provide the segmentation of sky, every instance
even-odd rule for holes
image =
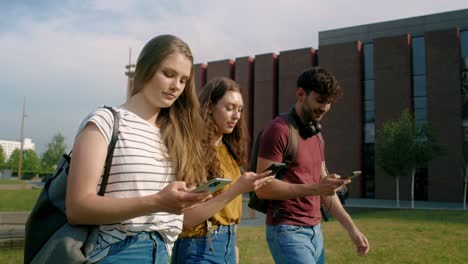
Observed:
[[[85,116],[101,105],[119,105],[125,102],[127,81],[124,71],[129,59],[129,49],[132,49],[132,64],[145,43],[156,35],[173,34],[187,42],[191,48],[196,63],[207,63],[211,61],[221,60],[308,47],[318,48],[318,32],[340,28],[450,11],[468,8],[468,0],[395,0],[391,1],[363,0],[358,1],[342,0],[315,1],[311,0],[202,0],[198,1],[182,0],[42,0],[0,1],[0,140],[20,140],[21,120],[24,97],[26,102],[26,117],[24,123],[24,137],[31,138],[36,145],[36,151],[40,155],[45,151],[54,134],[61,133],[65,136],[68,149],[72,147],[76,131]]]

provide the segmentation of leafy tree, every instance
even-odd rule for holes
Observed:
[[[40,166],[40,161],[39,157],[35,151],[31,149],[25,149],[27,150],[23,150],[22,165],[22,171],[32,171],[39,172]],[[12,153],[7,163],[8,168],[12,169],[13,172],[18,172],[19,160],[20,151],[19,149],[15,149]]]
[[[54,171],[57,163],[65,151],[67,147],[65,143],[65,139],[63,135],[61,133],[57,133],[57,134],[53,136],[52,140],[48,145],[48,149],[43,153],[41,163],[41,167],[43,171],[52,172]]]
[[[0,146],[0,170],[4,168],[5,168],[5,153],[2,146]]]
[[[400,118],[395,121],[388,121],[384,123],[382,128],[378,130],[376,144],[376,162],[387,174],[396,177],[396,191],[397,207],[399,207],[399,176],[411,176],[411,195],[412,207],[414,207],[414,175],[417,168],[425,167],[433,159],[443,154],[444,150],[437,142],[434,136],[432,129],[426,124],[417,125],[413,117],[408,110],[404,110]]]

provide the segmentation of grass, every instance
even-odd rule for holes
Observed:
[[[364,257],[360,257],[355,254],[354,247],[343,228],[336,220],[332,219],[322,225],[325,239],[326,257],[327,263],[422,263],[468,263],[468,211],[421,210],[359,209],[347,208],[356,224],[370,241],[371,249],[368,255]],[[240,263],[273,263],[270,253],[265,240],[265,226],[249,227],[240,226],[239,233]],[[31,209],[41,190],[0,190],[0,211],[26,211]],[[23,263],[23,248],[7,249],[1,248],[0,253],[0,263]]]
[[[5,264],[12,264],[23,263],[23,249],[21,248],[7,249],[9,248],[2,248],[0,251],[0,263]]]
[[[40,193],[41,189],[23,189],[19,190],[0,190],[0,211],[30,211],[33,207]]]
[[[265,238],[265,226],[258,227],[240,227],[239,230],[238,243],[240,255],[240,263],[250,263],[261,264],[274,263],[269,251]]]
[[[371,249],[367,257],[358,257],[354,252],[354,247],[337,221],[331,221],[323,225],[327,255],[327,262],[332,263],[468,263],[468,253],[465,248],[468,243],[468,212],[456,211],[430,211],[408,210],[376,210],[352,213],[354,219],[357,225],[370,241]]]
[[[371,249],[368,255],[364,257],[356,256],[354,247],[347,234],[338,222],[332,219],[322,225],[325,239],[326,257],[327,263],[468,263],[468,252],[465,248],[468,244],[468,212],[458,211],[430,211],[408,210],[366,210],[351,213],[356,224],[366,236],[370,242]],[[273,263],[264,237],[265,231],[264,227],[241,227],[239,233],[239,243],[241,258],[241,263]]]

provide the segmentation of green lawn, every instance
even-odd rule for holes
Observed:
[[[274,263],[269,251],[265,238],[265,227],[264,226],[260,227],[240,227],[239,232],[238,243],[240,255],[240,263],[252,263],[259,264]]]
[[[0,211],[30,211],[33,207],[40,193],[41,189],[22,189],[20,190],[0,190]]]
[[[0,263],[5,264],[16,264],[23,263],[23,251],[22,247],[21,249],[16,248],[14,249],[8,249],[2,248],[0,251]]]
[[[327,263],[451,263],[468,263],[468,212],[458,211],[431,211],[409,210],[366,210],[351,213],[357,225],[370,241],[371,250],[367,256],[363,257],[356,256],[353,246],[346,233],[339,223],[333,219],[322,225],[325,238],[326,257]],[[241,263],[273,263],[264,238],[264,227],[249,228],[244,227],[239,230],[239,243],[241,255]]]
[[[354,221],[370,241],[371,249],[368,255],[364,257],[360,257],[355,254],[355,250],[343,228],[334,219],[322,224],[325,238],[326,254],[327,263],[413,263],[468,263],[468,211],[418,210],[349,209]],[[240,263],[250,263],[254,264],[273,263],[272,259],[265,241],[265,229],[263,225],[259,227],[240,227],[239,231]],[[0,195],[1,211],[6,211],[5,208],[20,210],[30,210],[40,190],[21,190],[9,191],[1,190]],[[22,249],[2,249],[0,251],[0,263],[22,263]],[[16,192],[15,195],[7,195],[8,192]],[[3,205],[12,203],[8,208]]]

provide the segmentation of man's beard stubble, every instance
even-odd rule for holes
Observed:
[[[314,114],[317,115],[321,115],[322,118],[325,113],[326,112],[318,108],[314,109],[310,109],[309,107],[304,104],[302,106],[302,113],[305,124],[308,124],[312,122],[319,122],[321,118],[320,119],[316,119],[314,118]]]

